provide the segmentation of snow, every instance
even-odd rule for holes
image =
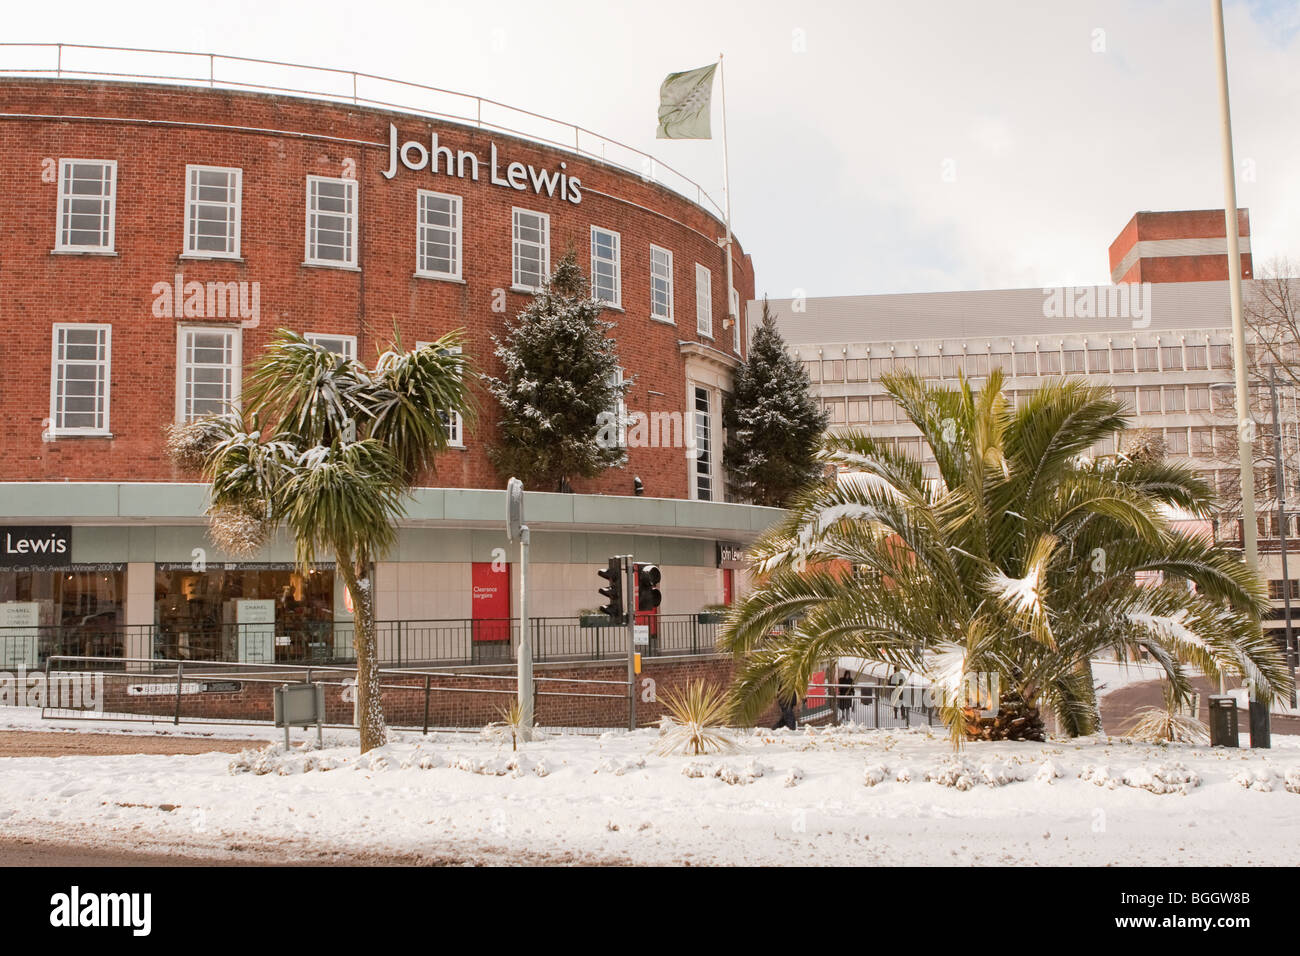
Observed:
[[[1186,745],[1155,746],[1102,737],[1032,743],[972,743],[955,754],[941,729],[867,730],[851,726],[797,731],[731,730],[737,751],[700,757],[656,754],[659,729],[588,736],[549,734],[518,749],[476,734],[394,734],[389,744],[358,757],[355,732],[327,733],[324,749],[270,746],[236,754],[0,758],[0,817],[5,835],[49,841],[200,854],[226,853],[231,845],[404,854],[420,852],[498,861],[552,854],[580,862],[787,864],[1290,864],[1300,837],[1300,738],[1275,736],[1272,751],[1228,750]],[[0,715],[9,725],[33,729],[37,712],[13,708]],[[190,728],[182,730],[246,738],[267,728]],[[100,732],[103,726],[82,722],[77,729]]]

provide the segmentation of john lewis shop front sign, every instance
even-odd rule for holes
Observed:
[[[536,194],[564,200],[576,205],[581,202],[581,179],[566,173],[566,163],[560,162],[558,171],[528,165],[515,161],[501,165],[496,144],[490,144],[490,160],[485,165],[474,151],[453,149],[440,144],[437,132],[431,133],[428,145],[415,140],[401,142],[396,125],[389,123],[389,163],[381,175],[392,180],[402,167],[414,171],[427,170],[431,173],[480,180],[480,166],[485,166],[491,184],[521,191],[531,190]]]

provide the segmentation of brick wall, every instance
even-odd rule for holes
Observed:
[[[359,359],[370,360],[396,329],[407,346],[460,327],[467,331],[466,354],[480,370],[499,372],[489,337],[503,329],[505,314],[493,311],[494,291],[511,285],[511,207],[550,214],[552,265],[571,247],[589,269],[591,225],[620,232],[623,312],[609,311],[622,362],[636,380],[627,399],[632,410],[686,412],[684,368],[677,341],[696,341],[695,262],[712,270],[714,343],[729,353],[732,333],[721,326],[727,313],[724,254],[715,243],[724,227],[700,208],[639,176],[503,135],[381,111],[248,93],[117,83],[0,79],[8,114],[0,123],[0,182],[7,200],[0,259],[6,361],[0,371],[0,480],[183,480],[161,453],[161,428],[175,416],[177,326],[201,321],[154,317],[154,285],[182,272],[186,281],[259,281],[261,322],[243,333],[244,364],[257,355],[276,328],[357,336]],[[41,441],[50,403],[51,323],[84,321],[112,324],[111,438],[83,437]],[[63,157],[117,161],[116,255],[53,255],[58,187],[47,161]],[[485,164],[495,142],[502,165],[518,161],[581,178],[582,203],[493,185],[484,166],[477,181],[402,168],[387,180],[389,121],[397,124],[400,139],[428,143],[431,131],[454,150],[473,150]],[[243,172],[241,261],[182,259],[186,164],[239,167]],[[359,271],[304,266],[305,176],[340,177],[353,170],[358,183]],[[463,195],[463,284],[415,277],[417,189]],[[654,497],[687,497],[687,474],[680,449],[632,448],[629,466],[573,485],[579,493],[631,494],[631,475],[640,475]],[[484,449],[494,434],[494,411],[483,395],[482,420],[468,429],[467,450],[447,452],[424,483],[452,487],[499,487]],[[675,326],[649,320],[649,244],[673,250]],[[752,262],[736,247],[735,281],[742,302],[754,297]],[[507,312],[515,314],[530,297],[506,292]]]

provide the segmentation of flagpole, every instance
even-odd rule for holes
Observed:
[[[723,65],[723,54],[719,53],[719,74],[721,94],[721,107],[724,177],[724,209],[726,231],[725,244],[727,291],[726,307],[728,315],[735,324],[733,336],[736,341],[740,341],[739,322],[739,315],[732,312],[734,295],[731,214],[731,194],[729,182],[729,168],[727,138],[725,89],[725,75]]]

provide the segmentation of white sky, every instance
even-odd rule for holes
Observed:
[[[736,0],[452,2],[85,2],[65,0],[56,9],[38,4],[7,5],[5,40],[78,42],[218,52],[353,69],[474,93],[576,123],[644,149],[693,177],[721,199],[720,143],[654,140],[658,85],[668,72],[695,68],[725,52],[734,226],[755,261],[759,290],[775,297],[1037,286],[1109,282],[1106,247],[1137,209],[1219,208],[1224,204],[1209,0],[890,0]],[[1228,0],[1226,18],[1240,205],[1251,207],[1255,259],[1300,255],[1300,5],[1292,0]],[[0,47],[0,67],[13,65],[11,54]]]

